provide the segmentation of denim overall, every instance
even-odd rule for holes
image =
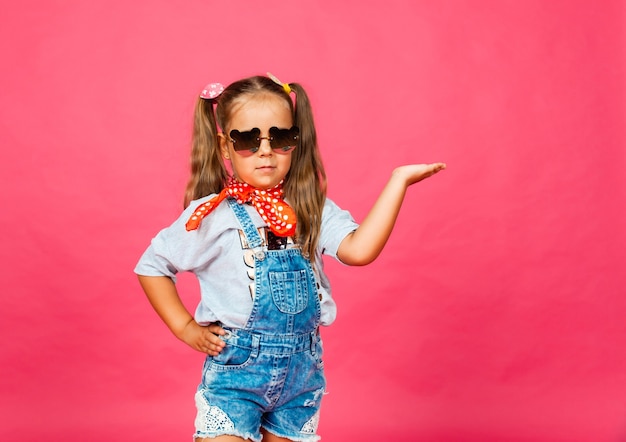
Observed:
[[[318,331],[320,316],[320,306],[316,280],[310,261],[303,257],[299,248],[285,248],[284,244],[272,247],[273,241],[263,240],[244,207],[229,197],[228,202],[243,229],[243,245],[248,247],[248,256],[253,258],[251,294],[254,298],[252,311],[244,328],[240,329],[225,328],[226,334],[223,339],[227,345],[217,357],[207,357],[203,369],[203,378],[196,395],[197,416],[195,437],[214,437],[227,434],[257,441],[261,440],[260,426],[276,435],[296,441],[318,441],[316,433],[321,399],[325,389],[321,341]]]

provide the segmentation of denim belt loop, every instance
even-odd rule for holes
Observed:
[[[311,353],[314,357],[317,356],[317,340],[318,338],[317,333],[317,329],[313,331],[312,331],[310,335],[310,344],[311,342],[310,349]]]
[[[260,349],[260,336],[256,334],[252,334],[251,336],[252,338],[251,342],[252,352],[252,356],[254,357],[258,356]]]

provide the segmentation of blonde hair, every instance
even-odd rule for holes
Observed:
[[[267,77],[255,76],[232,83],[216,98],[211,100],[199,98],[195,108],[192,143],[191,162],[191,174],[185,193],[184,206],[187,207],[191,201],[211,194],[218,193],[228,184],[228,173],[221,156],[218,139],[218,127],[223,128],[227,127],[232,113],[238,102],[254,95],[271,93],[285,100],[292,112],[294,124],[300,128],[300,138],[299,145],[292,153],[290,170],[286,176],[283,185],[285,198],[294,209],[297,219],[296,241],[312,262],[315,258],[315,251],[319,238],[323,208],[326,196],[326,177],[319,149],[310,101],[304,89],[297,83],[288,84],[295,95],[295,105],[283,87]]]

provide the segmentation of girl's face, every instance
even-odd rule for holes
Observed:
[[[260,137],[268,137],[270,128],[288,129],[292,127],[293,123],[292,115],[288,105],[283,99],[272,94],[256,95],[243,101],[234,110],[223,134],[219,134],[221,154],[225,160],[229,160],[235,177],[251,186],[261,189],[269,189],[278,184],[288,173],[291,163],[291,151],[287,152],[271,149],[268,139],[262,139],[258,150],[252,154],[250,151],[240,152],[235,151],[229,135],[232,130],[243,132],[256,128],[260,129]]]

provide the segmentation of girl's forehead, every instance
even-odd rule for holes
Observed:
[[[259,120],[261,121],[271,119],[277,120],[275,124],[287,122],[291,125],[292,117],[291,110],[286,100],[271,93],[247,95],[240,98],[233,103],[229,117],[229,125],[234,122],[249,123]]]
[[[278,112],[286,110],[290,111],[289,105],[283,98],[271,93],[256,93],[254,94],[247,94],[243,95],[234,101],[232,106],[231,115],[238,111],[245,110],[250,108],[254,109],[265,108]]]

